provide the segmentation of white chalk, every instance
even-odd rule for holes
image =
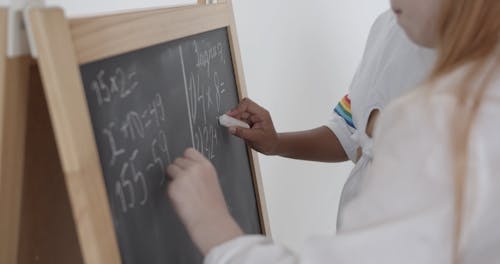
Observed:
[[[250,128],[250,126],[246,123],[242,121],[229,116],[225,114],[219,117],[219,121],[220,125],[227,127],[237,127]]]

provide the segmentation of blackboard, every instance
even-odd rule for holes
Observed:
[[[245,142],[232,136],[227,129],[218,125],[217,117],[236,106],[239,99],[233,66],[228,33],[226,27],[206,32],[81,65],[80,70],[92,123],[117,238],[123,263],[164,263],[183,264],[202,263],[202,257],[192,242],[165,195],[168,182],[165,176],[165,168],[188,147],[194,147],[211,160],[218,172],[221,185],[231,213],[246,233],[257,234],[262,232],[250,161]]]

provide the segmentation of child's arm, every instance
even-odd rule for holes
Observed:
[[[296,159],[316,161],[327,162],[340,162],[347,161],[348,158],[341,144],[336,136],[329,128],[324,126],[305,131],[284,133],[278,134],[279,141],[278,146],[278,155],[285,157]]]
[[[249,99],[244,99],[237,107],[227,114],[231,116],[244,121],[250,125],[250,129],[235,127],[230,129],[231,133],[247,141],[250,146],[261,153],[268,155],[277,155],[289,158],[305,160],[328,162],[339,162],[349,160],[340,142],[335,134],[328,127],[320,127],[306,131],[286,133],[276,133],[271,117],[268,111]]]

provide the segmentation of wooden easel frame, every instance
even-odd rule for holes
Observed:
[[[16,263],[17,259],[21,214],[25,137],[25,132],[27,117],[28,77],[31,58],[27,56],[19,56],[12,58],[8,57],[7,53],[8,17],[9,8],[0,8],[0,263]]]
[[[21,52],[7,53],[8,30],[18,30],[7,17],[14,10],[10,7],[0,9],[0,176],[0,264],[29,263],[83,263],[79,247],[66,189],[48,113],[47,107],[36,62],[28,55]]]
[[[27,87],[23,82],[19,82],[20,72],[26,59],[20,58],[9,58],[7,54],[8,32],[8,15],[9,9],[6,7],[0,7],[0,263],[15,263],[17,259],[17,247],[22,198],[22,181],[24,150],[24,138],[26,113],[25,108]]]
[[[63,11],[58,8],[31,8],[28,14],[38,54],[38,61],[52,124],[78,236],[81,252],[86,263],[120,263],[120,256],[99,159],[79,69],[79,65],[161,43],[220,28],[228,29],[236,81],[240,98],[247,96],[231,1],[218,4],[190,6],[71,20],[66,19]],[[263,233],[270,235],[269,225],[257,155],[249,149],[249,154]]]

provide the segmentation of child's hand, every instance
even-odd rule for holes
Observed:
[[[186,227],[193,241],[205,256],[213,247],[232,239],[244,234],[231,216],[227,208],[219,183],[216,171],[212,164],[200,153],[193,149],[187,149],[183,157],[177,159],[168,167],[167,172],[172,180],[168,188],[168,194],[174,207],[183,223]]]
[[[274,127],[271,117],[268,111],[251,100],[246,98],[235,108],[226,114],[228,115],[241,120],[249,124],[251,128],[250,129],[238,127],[230,128],[230,132],[234,135],[246,140],[251,147],[260,152],[267,155],[276,155],[279,141],[279,139]]]

